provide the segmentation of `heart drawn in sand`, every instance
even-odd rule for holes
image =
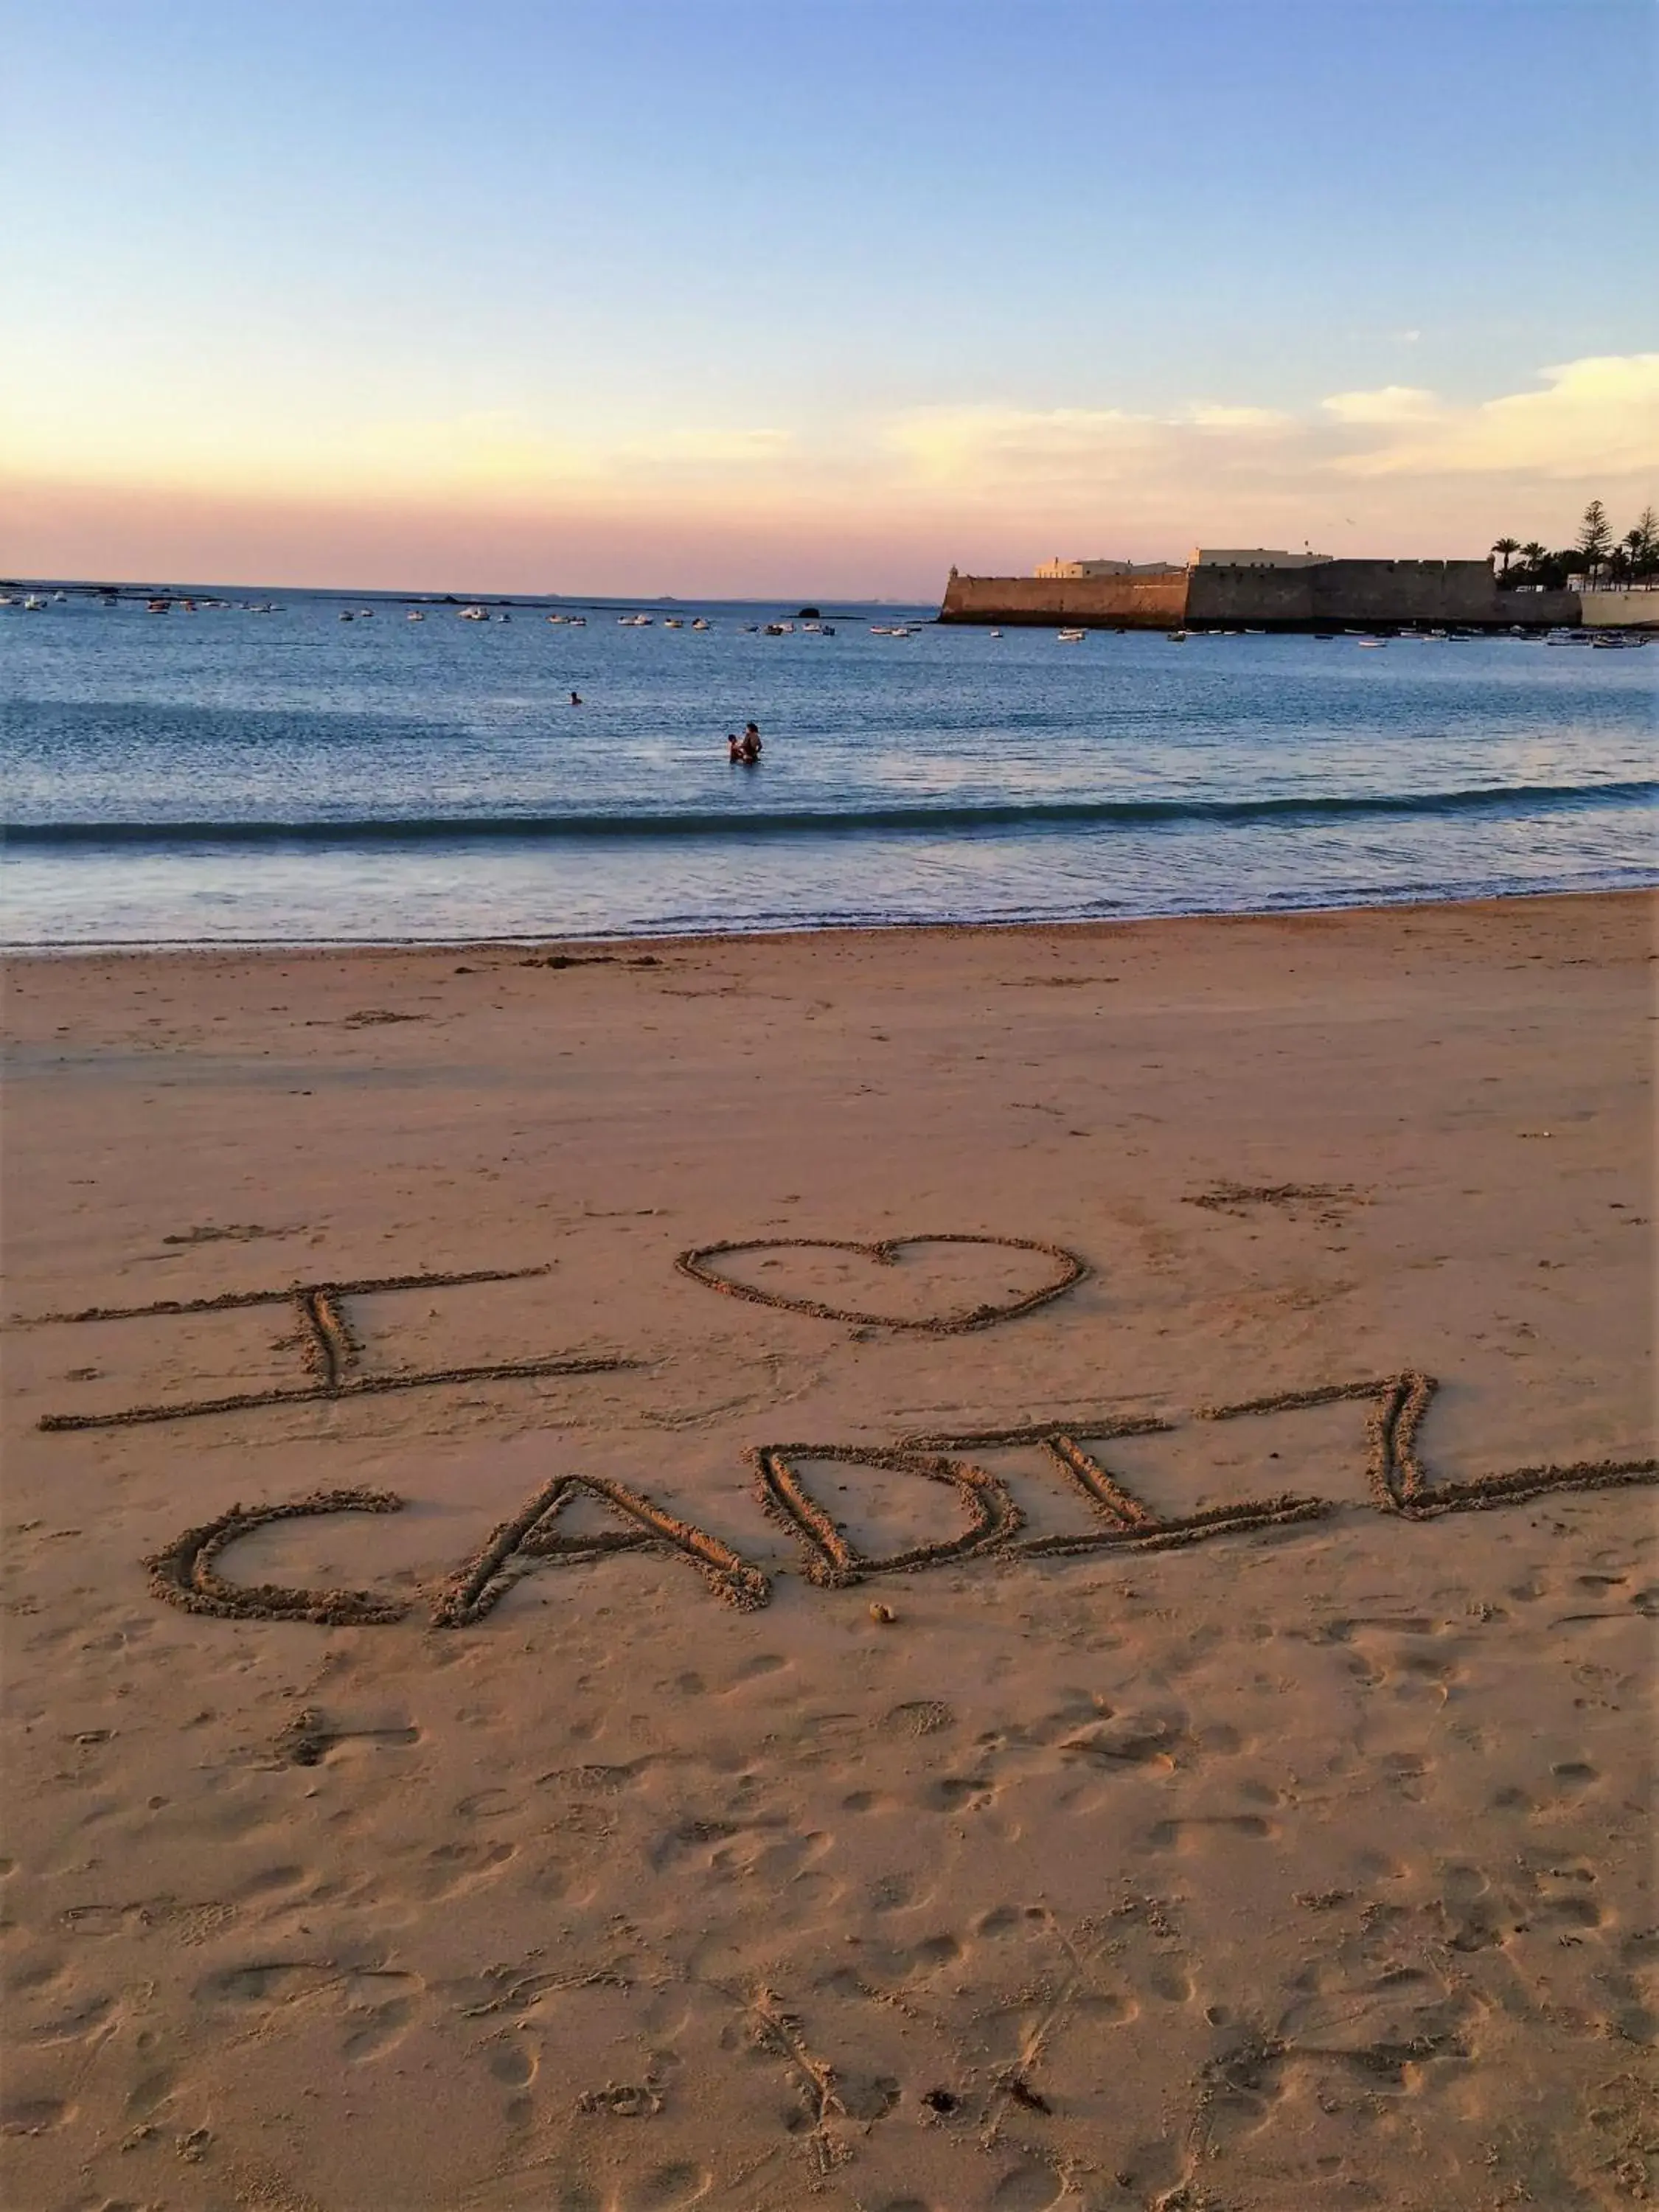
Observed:
[[[1088,1274],[1087,1263],[1066,1248],[1041,1239],[986,1234],[946,1233],[888,1238],[876,1242],[802,1237],[722,1241],[677,1255],[676,1267],[692,1279],[724,1294],[826,1320],[944,1334],[969,1332],[1018,1317],[1064,1294]],[[787,1252],[853,1255],[879,1267],[893,1267],[938,1247],[980,1248],[989,1254],[1002,1250],[1039,1255],[1054,1264],[1051,1277],[1031,1290],[1007,1289],[1001,1296],[952,1310],[908,1316],[837,1305],[819,1299],[765,1288],[717,1271],[710,1263],[735,1256]]]

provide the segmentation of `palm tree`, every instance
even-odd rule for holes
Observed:
[[[1535,568],[1547,558],[1547,549],[1541,542],[1535,539],[1526,543],[1518,549],[1526,565],[1530,568]]]
[[[1492,552],[1501,558],[1500,577],[1507,574],[1511,556],[1521,549],[1518,542],[1509,537],[1500,537],[1492,546]]]

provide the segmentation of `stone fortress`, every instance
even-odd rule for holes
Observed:
[[[1316,632],[1355,629],[1384,631],[1428,627],[1493,632],[1571,626],[1659,627],[1659,592],[1555,590],[1508,586],[1491,560],[1344,560],[1316,552],[1198,547],[1183,563],[1054,558],[1029,576],[964,576],[952,568],[939,617],[944,623],[1167,630],[1238,629]]]

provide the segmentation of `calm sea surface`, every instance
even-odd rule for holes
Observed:
[[[435,605],[416,623],[393,601],[348,624],[337,599],[283,594],[268,615],[230,608],[149,617],[137,603],[0,608],[0,726],[4,739],[4,940],[14,945],[428,940],[1245,910],[1650,883],[1659,878],[1651,815],[1658,644],[1624,653],[1503,640],[1362,646],[1356,638],[1110,635],[1062,646],[1051,631],[919,628],[908,638],[872,635],[899,612],[825,609],[836,634],[768,636],[750,626],[794,609],[657,605],[645,629],[590,605],[586,629],[548,623],[544,606],[477,623]],[[724,737],[752,716],[766,738],[758,769],[730,767]]]

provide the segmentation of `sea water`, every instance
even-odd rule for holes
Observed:
[[[1248,911],[1653,883],[1653,709],[1659,646],[1625,652],[1502,639],[1427,641],[1097,632],[1066,645],[1050,630],[941,627],[919,609],[911,635],[884,635],[905,611],[826,607],[835,635],[763,632],[794,608],[654,604],[646,627],[589,602],[584,628],[522,603],[475,623],[438,604],[411,623],[401,601],[281,593],[268,614],[236,605],[149,615],[141,599],[0,608],[0,725],[5,761],[4,941],[13,945],[429,941]],[[730,765],[726,737],[754,719],[765,739],[758,768]]]

